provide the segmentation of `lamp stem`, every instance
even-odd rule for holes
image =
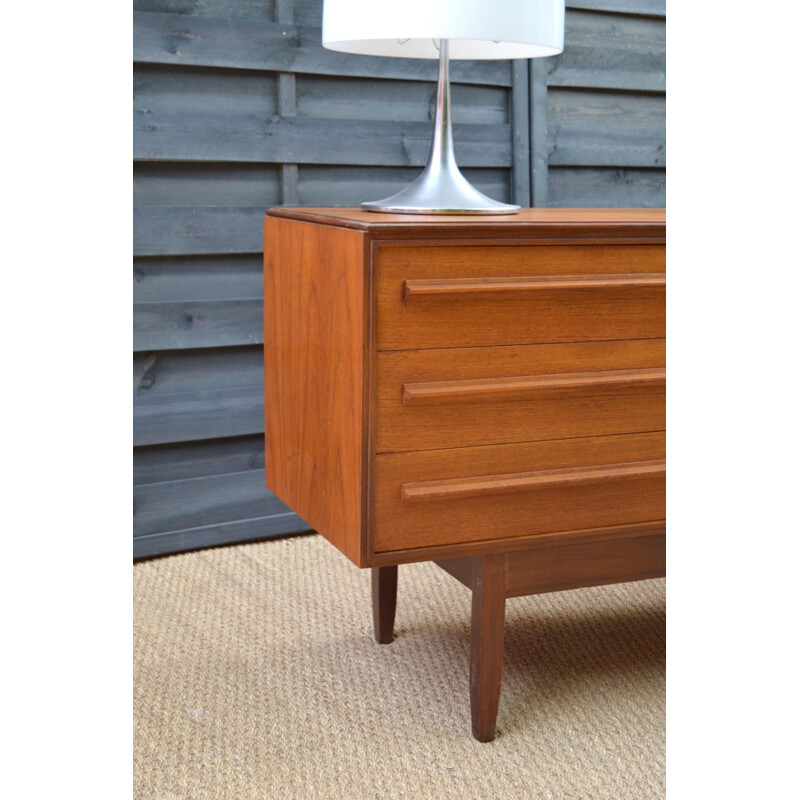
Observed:
[[[433,136],[427,164],[421,175],[409,186],[395,195],[384,200],[362,203],[362,208],[369,211],[415,214],[512,214],[520,210],[519,206],[501,203],[484,195],[472,186],[461,173],[457,165],[454,153],[451,116],[449,69],[449,41],[443,38],[439,42],[439,68]]]
[[[457,169],[454,153],[451,114],[449,67],[449,40],[442,38],[439,42],[439,67],[433,137],[428,161],[431,165],[436,164],[441,169],[446,171],[453,168]]]

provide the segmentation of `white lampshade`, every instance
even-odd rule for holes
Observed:
[[[523,59],[556,55],[563,51],[564,29],[564,0],[324,0],[322,34],[322,46],[333,50],[364,55],[435,59],[440,56],[433,40],[450,39],[450,59]]]

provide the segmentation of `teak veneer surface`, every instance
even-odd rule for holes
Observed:
[[[358,231],[317,227],[269,217],[265,221],[264,255],[265,461],[267,479],[270,489],[356,563],[361,562],[364,492],[364,376],[366,337],[364,326],[364,238]]]
[[[528,228],[537,236],[564,235],[656,236],[664,237],[665,213],[663,209],[539,208],[525,208],[516,214],[485,217],[466,215],[409,215],[368,212],[355,208],[304,207],[278,207],[269,210],[268,215],[307,221],[316,224],[350,228],[368,232],[376,238],[429,235],[441,238],[459,237],[465,234],[508,238]]]
[[[529,343],[663,338],[665,333],[664,282],[665,255],[663,245],[557,245],[547,244],[430,246],[386,243],[376,249],[378,350],[400,350],[439,347],[476,347]]]
[[[638,209],[526,209],[517,215],[496,218],[386,215],[351,209],[278,208],[268,211],[265,226],[265,396],[267,486],[360,567],[385,562],[388,553],[397,553],[396,562],[424,559],[429,552],[463,554],[466,546],[483,553],[489,543],[663,520],[663,477],[644,466],[663,457],[660,433],[664,428],[664,212]],[[583,470],[585,481],[533,482],[526,490],[473,496],[462,486],[434,502],[407,502],[421,482],[483,482],[488,486],[504,485],[507,476],[561,468]],[[623,473],[596,470],[608,464],[640,464]]]
[[[665,488],[663,466],[665,444],[663,432],[582,438],[378,455],[375,462],[374,543],[376,551],[395,551],[527,536],[556,531],[570,531],[661,520],[665,517]],[[419,501],[427,489],[428,502]],[[409,503],[409,492],[417,497]]]
[[[380,453],[659,430],[664,426],[664,339],[645,340],[526,346],[384,352],[378,354],[378,397],[376,451]]]
[[[392,642],[399,563],[432,559],[472,589],[470,688],[473,735],[482,742],[493,739],[501,684],[505,599],[519,595],[664,575],[665,526],[665,216],[662,209],[527,209],[507,217],[387,215],[353,209],[281,208],[269,210],[265,223],[264,319],[266,482],[272,491],[359,566],[372,566],[374,631],[379,642]]]

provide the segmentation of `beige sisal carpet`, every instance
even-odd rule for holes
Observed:
[[[505,664],[496,741],[480,745],[470,735],[468,684],[470,591],[430,563],[401,567],[395,643],[381,646],[372,640],[369,570],[358,570],[319,536],[312,535],[171,556],[134,565],[134,797],[139,800],[327,800],[604,798],[642,800],[664,797],[665,728],[665,581],[655,580],[509,600],[507,605]]]

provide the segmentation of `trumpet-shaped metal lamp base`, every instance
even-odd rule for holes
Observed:
[[[472,186],[460,172],[454,157],[450,111],[449,64],[449,49],[447,40],[441,40],[439,46],[440,51],[436,114],[432,144],[427,164],[422,174],[404,190],[386,199],[362,203],[361,207],[365,210],[388,213],[413,214],[512,214],[520,210],[519,206],[502,203],[487,197]]]
[[[513,214],[520,210],[520,206],[501,203],[486,196],[473,187],[460,172],[453,161],[453,169],[446,171],[434,169],[429,161],[424,171],[415,181],[402,191],[384,200],[362,203],[361,207],[366,210],[391,213],[426,214]]]

